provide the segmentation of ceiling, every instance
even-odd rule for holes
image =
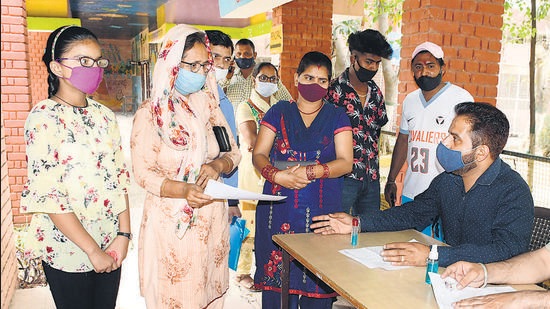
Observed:
[[[156,28],[156,12],[158,7],[166,2],[162,0],[142,1],[133,0],[129,1],[104,0],[86,1],[70,0],[69,9],[69,17],[80,19],[83,27],[87,28],[96,34],[100,39],[130,39],[150,25]]]
[[[69,17],[80,19],[82,26],[92,31],[101,39],[132,39],[139,33],[147,28],[151,31],[157,29],[157,9],[164,4],[164,9],[160,9],[160,14],[164,14],[166,23],[183,23],[203,25],[238,27],[246,27],[249,23],[249,18],[237,18],[221,19],[219,11],[219,0],[168,0],[92,0],[88,1],[76,0],[69,0]]]
[[[242,28],[250,25],[252,19],[259,14],[269,13],[272,8],[288,3],[293,0],[26,0],[27,16],[33,17],[78,18],[82,26],[88,28],[101,39],[114,39],[131,40],[144,30],[148,28],[150,32],[157,29],[157,14],[162,23],[202,25]],[[350,1],[332,0],[334,5],[334,14],[345,14],[354,15],[362,11],[363,1]],[[220,1],[222,5],[222,9],[228,18],[221,18],[220,13]]]

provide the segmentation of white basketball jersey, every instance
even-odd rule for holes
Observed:
[[[457,86],[447,82],[445,86],[427,103],[420,89],[414,91],[408,94],[404,99],[400,127],[400,133],[408,135],[407,168],[402,195],[411,198],[426,190],[433,179],[444,170],[436,159],[436,148],[439,142],[448,134],[448,130],[455,115],[454,108],[458,103],[467,102],[475,102],[469,92]]]

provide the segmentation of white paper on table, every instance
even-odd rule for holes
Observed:
[[[484,288],[480,288],[466,287],[460,291],[456,287],[457,281],[449,277],[442,279],[438,273],[429,273],[433,291],[437,302],[440,309],[451,309],[453,303],[467,298],[492,294],[517,291],[515,289],[509,286],[488,286]]]
[[[286,196],[280,196],[261,194],[249,191],[236,188],[210,179],[207,184],[204,193],[210,196],[215,199],[234,199],[241,200],[239,199],[250,200],[257,200],[274,201],[278,201],[286,198]]]
[[[395,270],[408,268],[411,266],[395,266],[388,262],[384,261],[381,255],[382,249],[383,251],[383,246],[371,246],[373,247],[368,247],[349,249],[345,249],[338,251],[341,253],[362,264],[370,268],[382,268],[386,270]],[[413,239],[409,242],[417,242],[417,240]]]

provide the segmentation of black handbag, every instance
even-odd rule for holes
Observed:
[[[219,146],[220,150],[220,152],[228,152],[232,150],[229,138],[225,127],[223,126],[213,126],[213,131]]]

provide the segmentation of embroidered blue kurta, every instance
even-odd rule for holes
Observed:
[[[275,246],[271,237],[276,234],[299,233],[310,233],[311,217],[341,211],[341,198],[343,177],[333,178],[317,179],[301,190],[292,190],[265,181],[263,193],[287,196],[285,200],[278,202],[260,202],[256,210],[256,226],[255,253],[257,269],[255,275],[255,283],[259,288],[280,292],[281,286],[280,274],[282,266],[282,256],[281,249]],[[337,133],[351,130],[350,121],[343,109],[330,104],[325,104],[309,127],[305,127],[295,102],[281,101],[270,108],[260,123],[273,131],[277,134],[270,154],[270,159],[272,163],[276,160],[293,161],[316,161],[321,164],[336,160],[336,152],[334,138]],[[290,271],[290,293],[304,295],[309,297],[324,298],[336,296],[335,292],[296,261],[292,261]]]

